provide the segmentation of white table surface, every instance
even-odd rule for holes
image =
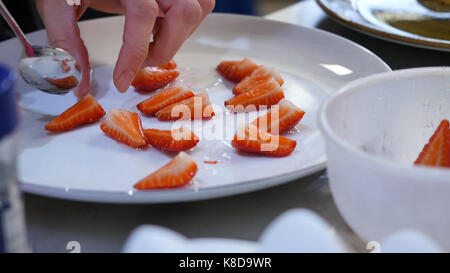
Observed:
[[[70,240],[80,242],[82,252],[119,252],[130,232],[136,227],[143,224],[153,224],[168,227],[190,238],[219,237],[253,240],[257,240],[263,230],[276,216],[291,208],[309,208],[327,220],[342,237],[356,250],[365,252],[365,243],[358,238],[345,223],[334,204],[326,179],[321,178],[323,172],[269,189],[235,196],[211,200],[184,203],[149,205],[122,205],[85,203],[53,199],[29,194],[24,195],[26,206],[26,217],[30,243],[34,252],[68,252],[65,247]],[[383,41],[358,33],[329,20],[314,0],[306,0],[266,16],[267,18],[304,26],[322,29],[343,36],[364,46],[379,56],[394,69],[423,66],[450,65],[448,53],[414,48]]]

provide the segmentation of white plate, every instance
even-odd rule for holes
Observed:
[[[74,95],[56,96],[34,91],[20,80],[18,90],[22,93],[19,103],[22,110],[22,143],[18,163],[20,180],[25,191],[59,198],[99,202],[142,203],[172,202],[205,199],[247,192],[278,185],[323,169],[326,161],[323,140],[316,127],[316,112],[322,100],[344,84],[355,79],[391,69],[376,56],[362,47],[337,36],[321,31],[252,17],[218,14],[214,14],[208,18],[189,40],[175,58],[182,72],[181,79],[195,91],[207,89],[214,104],[217,115],[212,121],[203,122],[203,126],[211,126],[222,121],[224,111],[223,102],[232,96],[231,85],[227,83],[214,86],[218,78],[214,68],[220,61],[248,57],[258,63],[276,67],[281,73],[286,82],[284,86],[286,97],[307,112],[301,123],[289,137],[297,141],[297,147],[289,157],[275,158],[240,154],[231,148],[228,140],[202,140],[190,154],[200,166],[194,183],[183,188],[142,192],[131,190],[134,183],[163,165],[173,156],[153,148],[146,151],[137,151],[118,143],[104,135],[96,124],[59,134],[48,134],[44,129],[45,123],[75,102]],[[136,93],[132,88],[125,94],[118,93],[112,84],[112,70],[120,46],[124,17],[111,17],[80,23],[82,34],[89,50],[94,69],[94,83],[92,92],[106,110],[115,107],[136,111],[135,104],[149,96]],[[20,54],[16,39],[1,44],[1,52],[9,52],[5,59],[14,66]],[[144,128],[170,128],[172,123],[160,122],[153,118],[142,117]],[[45,33],[41,31],[30,35],[32,41],[37,44],[46,43]],[[203,160],[219,160],[217,165],[204,164]]]
[[[450,40],[430,38],[409,32],[393,27],[377,17],[375,13],[384,12],[389,14],[385,16],[397,19],[422,19],[426,18],[441,19],[450,19],[450,12],[439,12],[431,10],[422,5],[416,0],[404,0],[400,1],[384,0],[366,0],[362,1],[354,0],[317,0],[320,7],[332,18],[338,22],[363,33],[394,42],[407,45],[443,51],[450,51]]]

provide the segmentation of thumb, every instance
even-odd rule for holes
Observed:
[[[69,6],[65,1],[57,0],[39,0],[35,3],[46,27],[48,39],[51,46],[57,47],[65,50],[71,54],[79,64],[82,71],[82,79],[78,86],[74,92],[76,96],[80,97],[88,93],[89,91],[91,76],[91,69],[87,49],[80,36],[80,31],[77,22],[77,18],[79,15],[75,6]]]

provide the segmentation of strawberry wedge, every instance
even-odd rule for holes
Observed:
[[[104,110],[97,101],[92,95],[88,94],[82,98],[75,104],[58,116],[56,117],[45,126],[45,129],[49,131],[66,131],[81,125],[95,122],[101,119],[105,114]]]
[[[224,61],[220,63],[217,67],[217,71],[224,77],[229,80],[234,82],[238,82],[240,81],[247,76],[251,74],[254,70],[258,68],[258,65],[254,63],[254,62],[247,58],[244,59],[240,61]]]
[[[193,159],[190,156],[184,152],[180,152],[179,154],[168,163],[162,167],[141,180],[134,185],[134,188],[140,190],[147,190],[180,187],[185,185],[191,181],[196,174],[198,169],[197,165]]]
[[[137,108],[143,113],[148,115],[153,116],[159,111],[171,105],[186,99],[194,96],[193,92],[178,86],[170,87],[161,91],[161,92],[142,102],[137,105]]]
[[[284,98],[284,93],[281,87],[278,82],[272,77],[269,81],[261,83],[250,90],[225,101],[225,105],[228,110],[235,112],[245,112],[254,110],[258,109],[262,106],[268,107],[277,103]]]
[[[448,120],[443,120],[440,124],[423,149],[414,163],[414,164],[419,165],[431,166],[444,167],[450,168],[450,124]]]
[[[233,92],[236,96],[251,90],[256,86],[260,84],[269,81],[273,77],[279,84],[281,87],[284,83],[284,81],[280,74],[273,68],[271,68],[264,66],[262,66],[255,70],[248,76],[243,79],[233,88]]]
[[[137,113],[133,113],[125,110],[118,109],[112,108],[114,109],[109,110],[105,120],[101,123],[100,127],[103,132],[118,142],[122,143],[134,148],[143,148],[147,146],[147,139],[143,133],[140,117]]]
[[[171,105],[157,112],[155,115],[159,120],[164,121],[172,121],[181,119],[183,120],[206,119],[211,119],[215,114],[208,95],[206,92],[201,92],[194,96],[181,101]]]
[[[274,157],[281,157],[286,156],[292,153],[296,146],[296,141],[290,139],[282,136],[276,135],[272,135],[259,129],[253,125],[249,125],[244,129],[239,131],[234,137],[232,141],[232,146],[236,149],[242,151],[253,153],[262,154]]]
[[[68,76],[68,77],[56,79],[45,77],[45,80],[51,84],[55,86],[64,90],[68,90],[73,88],[77,86],[78,84],[78,79],[74,76]]]
[[[188,150],[196,146],[200,139],[191,131],[187,128],[179,128],[181,129],[166,130],[150,129],[146,129],[143,131],[145,136],[147,137],[149,143],[154,147],[172,152]]]
[[[149,92],[154,91],[163,87],[175,80],[179,76],[179,72],[176,70],[162,69],[158,67],[146,67],[139,70],[131,85],[138,89],[136,90]]]
[[[269,112],[255,120],[251,124],[261,129],[273,134],[278,134],[286,131],[294,127],[298,124],[303,117],[305,112],[286,99],[282,99],[277,105],[273,106]]]

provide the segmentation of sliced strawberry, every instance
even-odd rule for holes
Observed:
[[[140,118],[138,114],[123,110],[114,108],[109,110],[107,116],[100,126],[103,132],[107,135],[119,142],[123,143],[134,148],[142,148],[147,146],[147,140],[143,132]]]
[[[218,161],[216,160],[212,161],[202,161],[206,164],[214,164],[214,165],[218,163]]]
[[[78,85],[78,81],[76,77],[74,76],[69,76],[67,77],[58,79],[54,79],[46,77],[45,78],[46,81],[55,86],[64,90],[68,90],[73,88],[77,86]]]
[[[303,117],[305,112],[286,99],[282,99],[277,105],[273,106],[269,112],[255,120],[251,124],[258,127],[259,129],[264,130],[270,133],[274,133],[278,134],[290,129],[300,122]],[[278,110],[278,113],[274,112]]]
[[[61,68],[63,72],[64,73],[68,73],[71,69],[70,65],[67,62],[67,60],[63,60],[61,64]]]
[[[105,115],[105,111],[103,109],[97,101],[92,95],[88,94],[82,98],[75,104],[58,116],[48,123],[45,127],[46,130],[51,131],[64,131],[69,130],[78,126],[82,124],[91,123],[99,120]]]
[[[248,76],[243,79],[233,88],[233,92],[235,95],[239,95],[252,89],[256,86],[264,82],[269,81],[272,77],[275,78],[278,83],[282,86],[284,82],[280,74],[273,68],[265,67],[266,66],[261,66],[255,70]]]
[[[140,190],[147,190],[156,189],[171,188],[183,186],[193,179],[197,172],[198,168],[196,163],[189,155],[184,152],[180,152],[179,154],[168,163],[162,167],[141,180],[133,186],[134,188]]]
[[[193,92],[181,87],[177,86],[175,87],[170,87],[164,90],[150,98],[138,104],[137,107],[142,113],[149,115],[154,115],[160,110],[164,108],[173,104],[194,96]]]
[[[81,67],[78,62],[76,62],[75,61],[74,66],[78,71],[81,71]]]
[[[176,65],[175,61],[172,60],[167,63],[162,65],[160,65],[157,67],[161,69],[172,70],[177,68],[177,63]]]
[[[450,124],[448,120],[443,120],[438,127],[430,139],[428,143],[424,147],[422,151],[417,159],[413,164],[430,166],[449,167],[450,169]]]
[[[154,147],[169,151],[184,151],[192,148],[196,146],[200,139],[191,131],[187,128],[180,128],[182,129],[166,130],[150,129],[146,129],[143,131],[149,142]]]
[[[258,65],[254,63],[254,62],[247,58],[244,59],[240,61],[224,61],[220,63],[217,67],[217,71],[224,77],[231,81],[238,82],[240,81],[247,76],[251,74],[254,70],[258,68]]]
[[[252,125],[248,125],[244,130],[240,130],[234,137],[232,141],[232,146],[238,150],[247,152],[263,154],[276,157],[281,157],[286,156],[292,153],[296,146],[296,141],[287,138],[282,136],[276,135],[272,135],[259,129]]]
[[[179,76],[179,71],[173,70],[161,69],[157,67],[145,67],[140,70],[133,81],[132,84],[137,90],[144,91],[148,92],[157,90],[165,86],[174,80]]]
[[[208,95],[206,92],[202,92],[192,97],[186,99],[171,105],[157,112],[156,116],[159,120],[166,121],[182,119],[185,120],[204,119],[208,119],[212,118],[215,114]]]
[[[236,96],[226,101],[225,102],[225,106],[230,110],[236,112],[249,111],[254,110],[254,108],[258,109],[262,106],[268,106],[276,104],[282,99],[284,98],[284,94],[278,82],[273,78],[271,80],[262,83],[254,87],[249,91]],[[248,106],[255,106],[253,107],[246,107]]]

